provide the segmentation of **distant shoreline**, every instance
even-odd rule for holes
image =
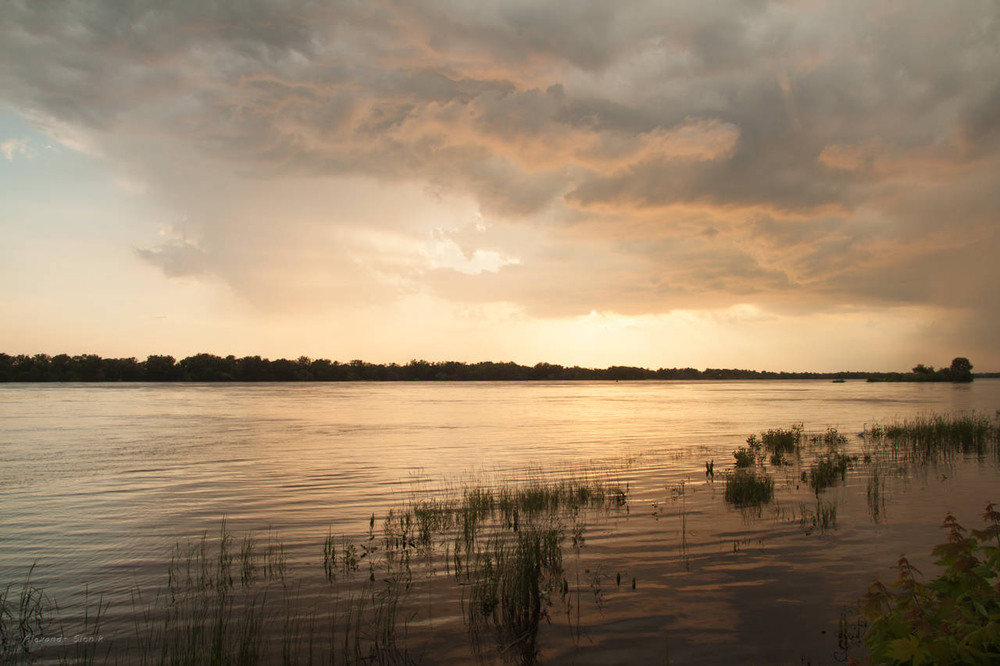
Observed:
[[[833,372],[784,372],[715,368],[661,368],[656,370],[630,366],[612,366],[605,368],[588,368],[541,363],[528,367],[511,362],[433,362],[413,360],[406,364],[377,364],[354,360],[347,363],[303,357],[271,360],[257,356],[242,357],[199,354],[178,361],[171,356],[149,356],[144,362],[133,358],[105,358],[95,355],[11,355],[0,353],[0,383],[113,382],[314,382],[383,381],[629,381],[652,380],[859,380],[875,382],[910,382],[933,381],[915,373],[849,371]],[[1000,372],[971,373],[973,378],[999,378]]]

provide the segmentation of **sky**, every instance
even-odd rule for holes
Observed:
[[[1000,10],[996,0],[929,1],[475,0],[2,0],[0,18],[0,352],[135,356],[207,353],[407,363],[410,359],[660,367],[731,367],[770,370],[907,370],[918,363],[941,367],[964,355],[981,371],[1000,370]]]

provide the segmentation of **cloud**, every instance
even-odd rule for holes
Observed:
[[[135,251],[137,256],[159,268],[169,277],[181,277],[197,275],[205,273],[209,266],[205,252],[190,242],[171,242],[152,249],[139,249]]]
[[[463,248],[459,243],[462,238],[469,239],[470,233],[452,232],[442,229],[434,229],[427,239],[424,251],[431,269],[447,268],[463,274],[475,275],[485,271],[496,273],[501,267],[520,263],[519,258],[506,255],[495,250],[479,248]],[[479,227],[474,231],[482,233],[485,227]]]
[[[16,155],[25,156],[30,155],[28,148],[29,138],[22,138],[20,139],[8,139],[0,143],[0,153],[11,163]]]
[[[602,312],[655,313],[679,308],[757,306],[812,309],[913,304],[967,309],[970,320],[985,321],[999,269],[985,257],[995,250],[1000,154],[996,46],[1000,41],[1000,10],[995,3],[881,2],[605,2],[373,0],[366,3],[266,0],[238,3],[73,1],[54,4],[15,0],[5,6],[0,32],[0,101],[77,147],[108,161],[177,214],[190,214],[185,239],[138,253],[168,275],[216,275],[246,297],[273,305],[294,298],[345,301],[360,293],[379,301],[424,291],[467,302],[510,302],[545,317]],[[482,238],[465,231],[474,212],[490,223]],[[9,161],[24,148],[5,141],[2,152]],[[451,227],[433,218],[463,208]],[[377,187],[405,189],[396,200]]]

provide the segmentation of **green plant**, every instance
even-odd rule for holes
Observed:
[[[837,447],[847,445],[847,437],[839,432],[836,428],[829,427],[824,435],[821,436],[820,440],[828,446],[831,450]]]
[[[836,502],[825,502],[818,500],[816,512],[817,523],[821,530],[826,531],[827,529],[836,528],[837,518],[837,506]]]
[[[44,633],[44,629],[47,623],[46,612],[48,605],[42,590],[31,583],[31,577],[36,565],[31,565],[21,588],[16,594],[16,598],[11,593],[11,585],[6,586],[0,593],[0,663],[20,663],[21,658],[28,659],[33,645]]]
[[[99,596],[95,606],[90,603],[89,587],[86,587],[84,594],[82,631],[75,634],[72,655],[72,663],[81,665],[95,664],[99,645],[105,639],[101,634],[102,619],[109,607],[108,603],[104,601],[103,595]],[[61,633],[65,636],[65,630]]]
[[[893,459],[920,463],[948,459],[956,454],[973,455],[982,458],[989,456],[1000,460],[1000,413],[991,418],[984,414],[972,413],[958,416],[937,415],[923,416],[907,421],[872,426],[864,432],[866,441],[884,449]]]
[[[884,476],[879,464],[872,465],[870,474],[867,485],[867,500],[870,517],[874,523],[878,523],[883,520],[886,509],[886,490]]]
[[[752,448],[742,447],[733,452],[735,463],[737,468],[753,468],[757,463],[758,455],[756,449]]]
[[[776,451],[770,455],[769,460],[772,466],[777,467],[787,466],[793,464],[787,458],[784,452],[780,451]]]
[[[328,582],[332,582],[335,576],[336,558],[336,547],[333,535],[331,529],[324,541],[323,553],[324,573]]]
[[[987,528],[969,533],[949,513],[941,526],[948,531],[948,540],[933,549],[937,564],[946,568],[942,574],[927,584],[920,583],[914,575],[920,573],[904,555],[899,558],[897,580],[887,585],[881,582],[874,583],[862,600],[864,613],[871,622],[864,639],[874,662],[881,664],[985,664],[1000,661],[1000,513],[990,502],[983,515]]]
[[[734,471],[726,473],[726,484],[724,494],[725,501],[737,507],[745,507],[758,506],[773,499],[774,491],[774,482],[768,475],[755,473],[753,469],[739,468]]]
[[[762,432],[760,440],[765,449],[770,452],[772,456],[777,455],[781,457],[786,454],[795,453],[800,443],[802,435],[802,424],[795,424],[789,430],[779,429],[770,429],[766,432]]]
[[[516,661],[527,664],[535,663],[538,652],[537,640],[540,621],[548,615],[546,609],[554,592],[567,589],[563,584],[562,544],[563,535],[560,529],[549,525],[531,525],[514,534],[495,534],[485,551],[480,553],[472,574],[471,602],[468,607],[470,627],[473,632],[482,631],[484,624],[491,624],[495,629],[499,650],[510,652]]]
[[[828,453],[821,455],[811,467],[808,473],[803,472],[803,476],[818,496],[821,491],[836,484],[837,480],[845,480],[846,471],[851,462],[850,456],[838,451],[831,451]]]

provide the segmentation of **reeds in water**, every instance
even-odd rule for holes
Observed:
[[[990,457],[1000,462],[1000,411],[992,417],[978,413],[958,415],[930,415],[902,421],[874,425],[863,432],[866,440],[874,443],[884,455],[891,455],[894,459],[922,463],[934,462],[949,459],[955,455],[973,455],[982,458]]]
[[[747,447],[743,447],[734,451],[737,467],[747,468],[752,467],[756,464],[763,464],[764,460],[769,460],[772,465],[776,467],[790,465],[789,455],[798,456],[803,436],[803,424],[795,424],[788,429],[771,429],[761,432],[759,438],[755,433],[747,438]]]
[[[726,482],[724,496],[726,502],[738,508],[757,507],[773,500],[775,483],[770,476],[752,469],[742,468],[726,473],[725,478]]]
[[[560,526],[551,523],[529,526],[514,533],[494,533],[485,548],[477,554],[470,572],[472,583],[467,609],[469,625],[475,636],[475,644],[482,648],[482,636],[490,627],[495,634],[497,650],[514,657],[515,662],[527,664],[534,663],[538,654],[537,636],[541,620],[546,617],[554,595],[560,593],[564,596],[569,591],[563,576],[562,544],[565,537]]]
[[[883,465],[879,463],[875,463],[871,465],[869,476],[867,483],[867,504],[870,518],[875,523],[880,523],[884,519],[886,508],[886,484],[885,473],[882,469]]]
[[[810,528],[819,528],[821,532],[825,532],[830,529],[836,529],[837,523],[837,502],[829,502],[817,499],[815,509],[809,508],[803,505],[801,510],[802,514],[801,522],[810,525]]]
[[[846,472],[852,461],[848,455],[840,451],[831,451],[820,456],[811,466],[808,472],[803,472],[803,476],[818,497],[823,490],[834,485],[838,482],[846,480]]]
[[[99,663],[94,645],[78,645],[74,654],[58,650],[76,663],[191,664],[326,663],[414,663],[407,640],[408,626],[416,611],[407,598],[416,581],[429,586],[442,562],[447,570],[452,589],[444,596],[465,603],[463,615],[474,646],[493,636],[497,655],[521,663],[532,663],[538,654],[538,628],[554,599],[567,600],[568,582],[563,573],[563,536],[572,530],[574,551],[583,547],[584,517],[589,511],[628,511],[629,484],[609,473],[577,478],[531,478],[503,483],[469,484],[449,496],[423,497],[389,510],[381,520],[371,514],[367,533],[353,539],[328,532],[321,548],[322,575],[292,576],[284,546],[270,530],[263,539],[252,533],[237,538],[223,519],[218,533],[174,548],[167,565],[165,586],[159,589],[132,589],[132,637],[118,636],[102,645],[107,658]],[[30,573],[19,591],[11,585],[0,593],[1,663],[21,663],[37,656],[53,633],[49,614],[56,608],[32,582]],[[93,624],[98,625],[105,606],[99,601]],[[315,577],[326,583],[317,587],[302,583]]]
[[[43,637],[48,624],[47,611],[49,605],[42,590],[30,581],[35,568],[33,564],[28,570],[23,584],[17,589],[11,584],[6,586],[0,593],[0,664],[17,663],[20,659],[28,657],[35,643]]]
[[[761,433],[760,441],[765,449],[773,455],[784,455],[796,453],[799,448],[803,434],[803,424],[795,424],[788,429],[771,429]]]

